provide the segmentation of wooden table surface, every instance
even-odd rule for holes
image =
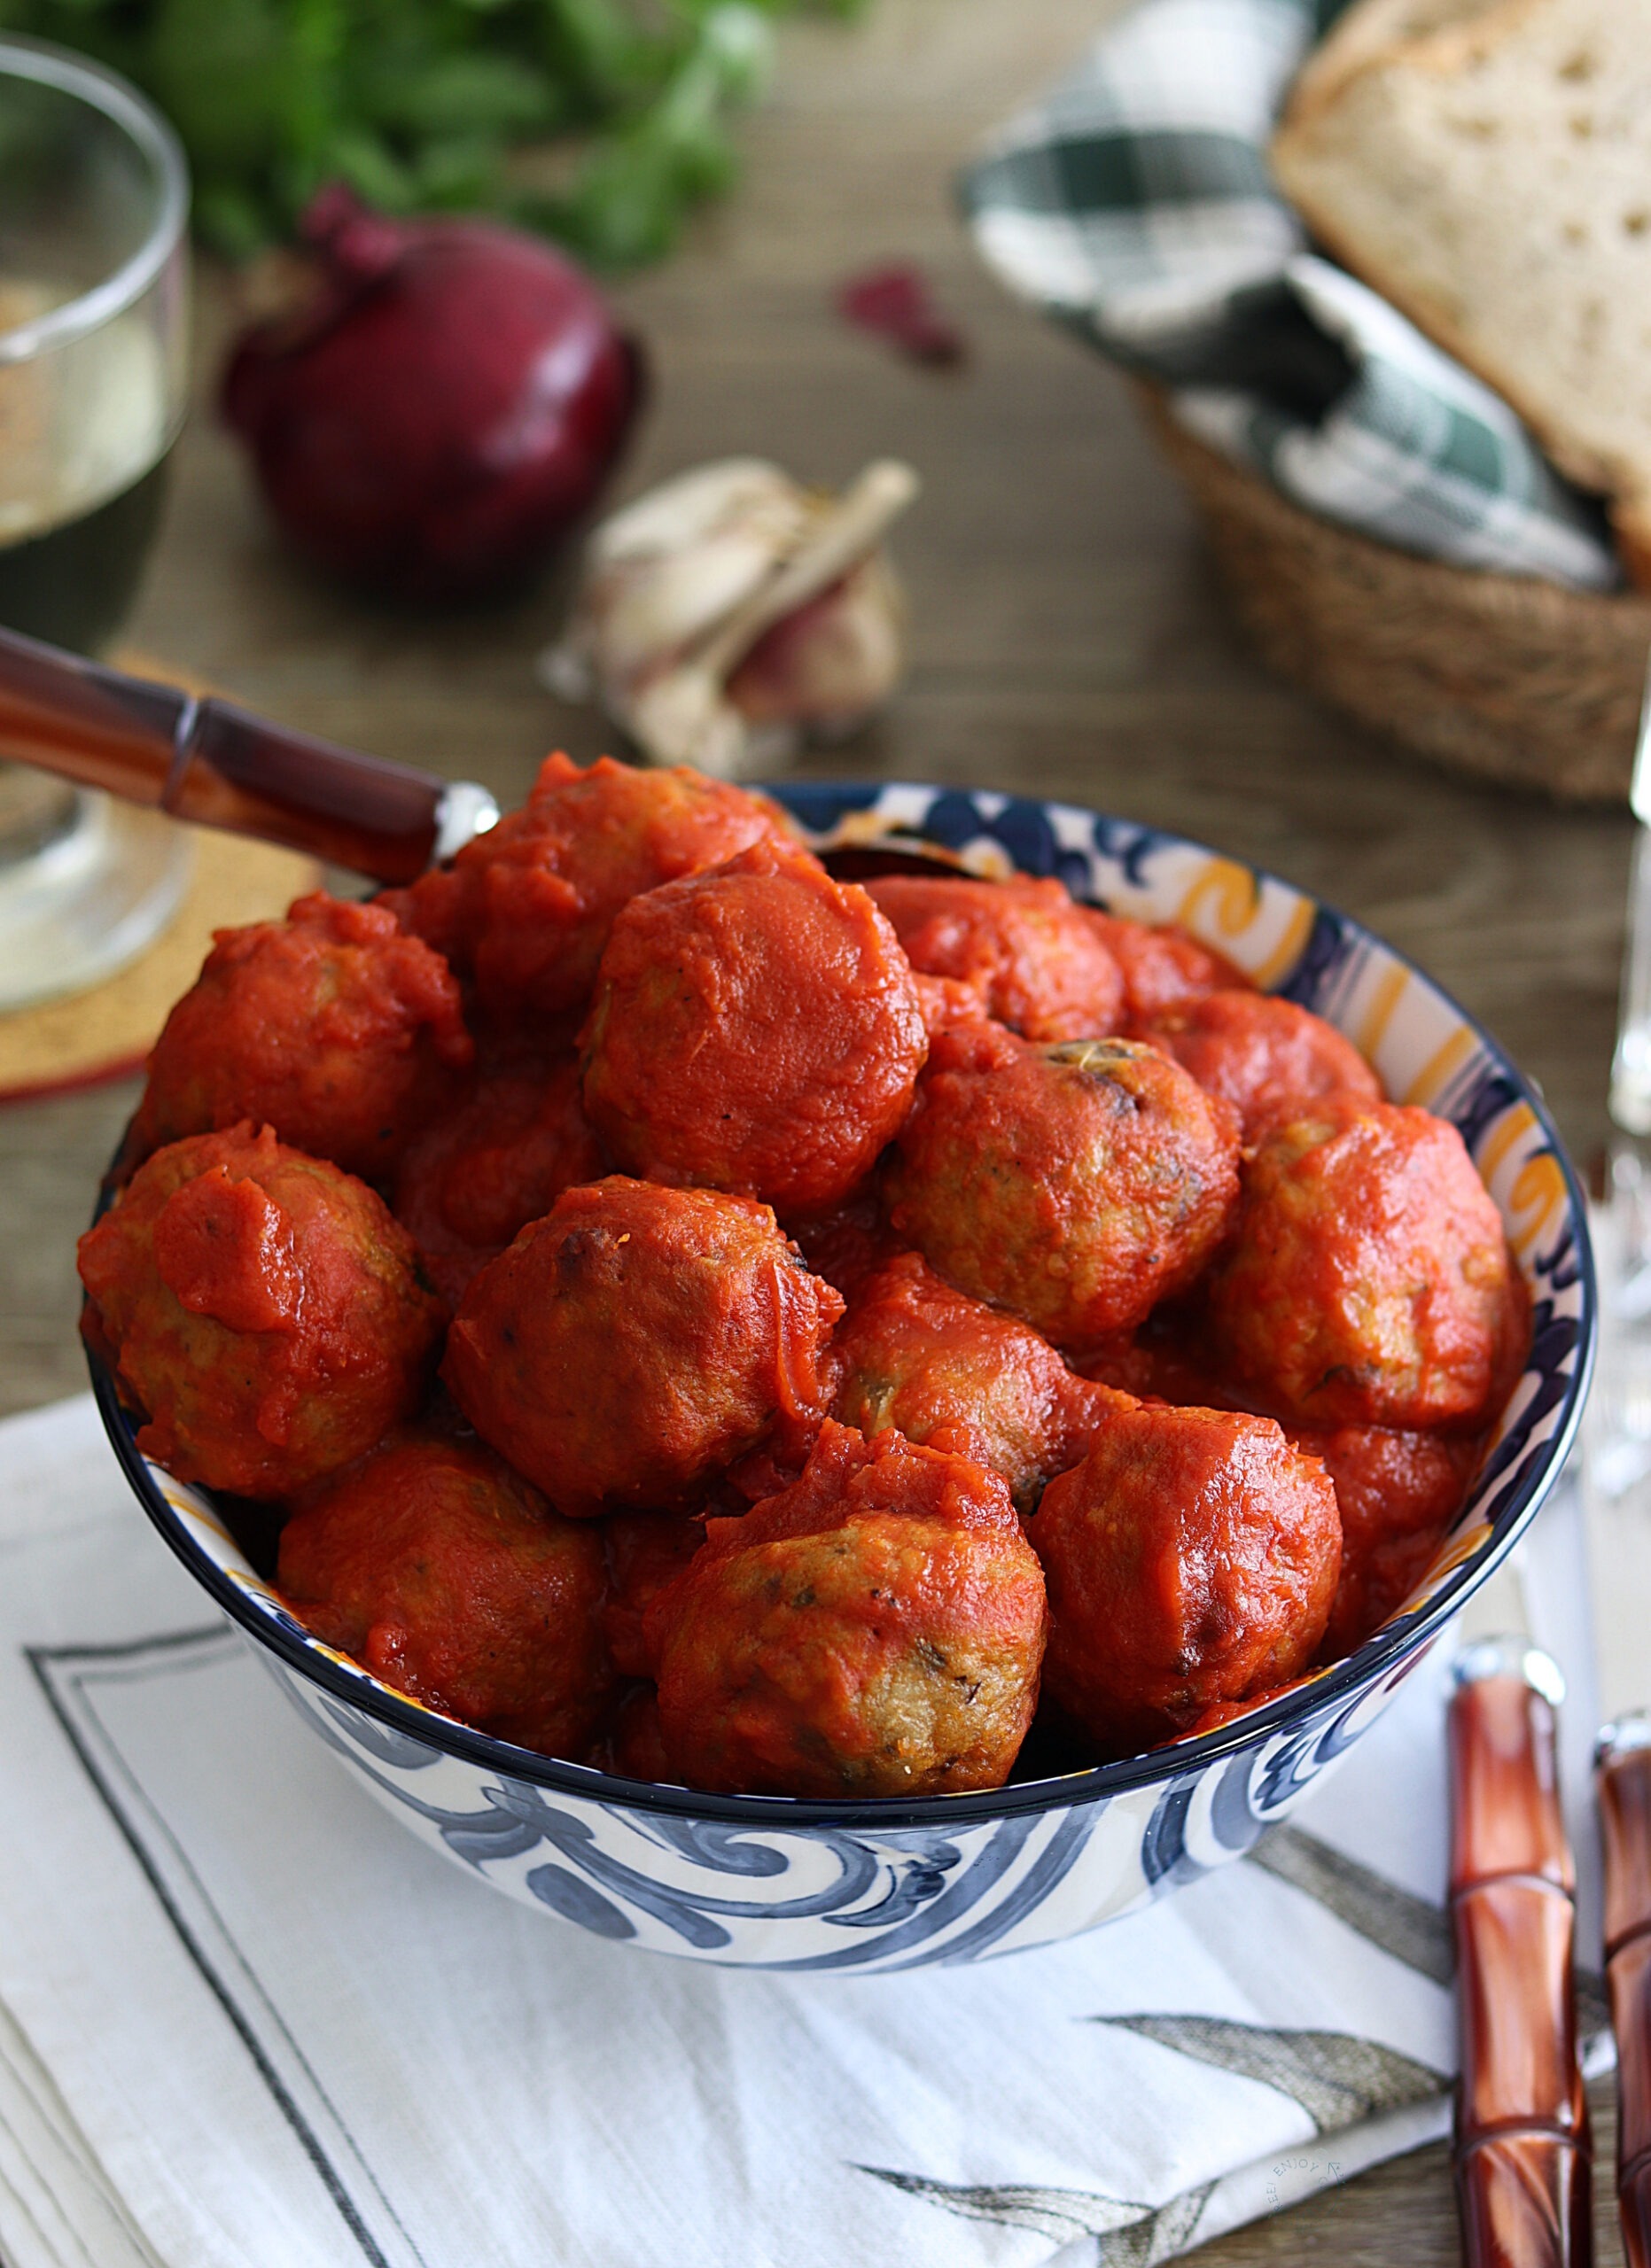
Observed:
[[[1099,361],[1009,301],[978,268],[954,214],[950,182],[983,128],[1071,59],[1111,0],[876,0],[864,26],[789,27],[772,97],[743,129],[747,177],[673,263],[616,292],[651,353],[655,397],[624,490],[715,454],[756,451],[822,481],[840,483],[875,454],[908,457],[926,485],[895,547],[913,601],[913,668],[899,699],[863,738],[798,764],[811,776],[907,776],[1067,797],[1183,831],[1265,864],[1367,920],[1452,988],[1541,1082],[1574,1154],[1585,1161],[1600,1145],[1631,833],[1625,816],[1569,813],[1455,781],[1402,757],[1265,676],[1225,620],[1185,504],[1141,434],[1122,385]],[[339,596],[289,563],[261,519],[233,449],[204,406],[179,449],[171,510],[132,640],[294,725],[518,795],[549,746],[591,757],[609,738],[593,714],[560,705],[535,684],[532,656],[557,623],[565,578],[506,612],[433,624],[401,618]],[[0,1409],[20,1409],[81,1387],[72,1246],[133,1094],[128,1085],[0,1114]],[[1332,2249],[1341,2268],[1428,2268],[1457,2256],[1444,2153],[1427,2150],[1204,2250],[1210,2263],[1305,2262]],[[950,375],[912,368],[834,317],[831,288],[852,270],[891,256],[920,260],[973,345],[968,367]],[[228,321],[222,279],[201,278],[201,364],[209,370]],[[1602,2197],[1602,2259],[1621,2258]]]

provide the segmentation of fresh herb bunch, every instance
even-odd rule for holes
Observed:
[[[850,14],[859,0],[0,0],[0,27],[43,36],[88,52],[132,78],[169,114],[186,145],[195,175],[197,226],[213,245],[236,258],[286,236],[311,192],[339,178],[390,213],[484,209],[546,231],[596,265],[617,268],[668,251],[689,206],[726,186],[735,168],[725,115],[759,87],[768,62],[772,17],[800,4]],[[514,151],[566,136],[576,154],[561,188],[526,186]]]

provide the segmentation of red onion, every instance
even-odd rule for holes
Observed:
[[[344,187],[331,187],[314,199],[300,227],[308,248],[302,300],[292,313],[257,323],[236,342],[223,377],[223,413],[248,444],[270,509],[300,546],[324,567],[378,593],[419,601],[459,600],[517,582],[540,563],[593,502],[624,441],[640,401],[642,361],[582,272],[543,242],[497,226],[458,219],[395,222],[366,208]]]

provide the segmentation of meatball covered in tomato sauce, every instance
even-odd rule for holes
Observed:
[[[393,1210],[412,1235],[433,1281],[456,1308],[476,1274],[529,1223],[542,1216],[565,1188],[600,1177],[607,1169],[606,1154],[583,1112],[579,1060],[572,1053],[549,1062],[518,1062],[485,1074],[460,1106],[431,1122],[409,1145],[394,1179]]]
[[[173,1008],[149,1061],[147,1085],[127,1147],[134,1159],[186,1135],[227,1129],[246,1119],[272,1126],[280,1140],[373,1180],[385,1176],[414,1129],[453,1096],[473,1053],[456,983],[445,962],[419,939],[405,936],[384,908],[313,895],[297,900],[284,920],[219,931],[196,984]]]
[[[1327,1432],[1292,1427],[1290,1437],[1304,1452],[1320,1457],[1336,1488],[1343,1534],[1341,1573],[1320,1653],[1331,1661],[1349,1652],[1399,1609],[1427,1572],[1456,1512],[1460,1509],[1482,1454],[1482,1443],[1468,1437],[1349,1425]]]
[[[1299,1116],[1273,1122],[1247,1158],[1234,1239],[1211,1277],[1207,1304],[1218,1351],[1226,1366],[1284,1416],[1314,1425],[1374,1425],[1406,1430],[1484,1423],[1506,1375],[1510,1339],[1523,1329],[1523,1309],[1500,1218],[1453,1125],[1422,1110],[1343,1095],[1327,1097]]]
[[[955,1290],[938,1278],[917,1254],[895,1258],[862,1281],[853,1294],[831,1352],[838,1378],[833,1415],[870,1438],[892,1429],[912,1441],[955,1449],[1007,1480],[1018,1510],[1030,1512],[1048,1478],[1076,1460],[1094,1427],[1108,1410],[1131,1406],[1131,1399],[1075,1375],[1045,1339],[1013,1317]]]
[[[710,867],[783,827],[775,807],[756,796],[687,769],[642,770],[604,757],[583,770],[559,753],[546,759],[525,805],[464,847],[448,866],[433,870],[406,889],[385,893],[380,902],[474,982],[478,1000],[491,1017],[554,1017],[583,1006],[615,915],[631,898],[674,878]]]
[[[1045,1634],[1044,1580],[1001,1481],[965,1458],[911,1445],[892,1433],[872,1441],[828,1421],[800,1480],[738,1519],[709,1521],[706,1546],[650,1610],[647,1635],[658,1666],[658,1717],[665,1749],[680,1777],[703,1789],[829,1798],[935,1794],[1002,1784],[1034,1713]]]
[[[994,882],[957,877],[898,874],[874,879],[866,886],[892,925],[914,970],[966,986],[984,1012],[1031,1040],[1055,1041],[1103,1036],[1118,1029],[1124,1006],[1124,983],[1118,963],[1059,882],[1027,879]]]
[[[757,1196],[783,1209],[829,1207],[854,1191],[906,1117],[928,1042],[908,965],[890,925],[861,887],[835,882],[807,851],[764,842],[715,869],[635,897],[618,918],[603,959],[586,1037],[585,1107],[622,1166],[647,1178]]]
[[[956,1286],[1008,1307],[1058,1345],[1079,1346],[1134,1327],[1158,1301],[1193,1282],[1220,1241],[1237,1193],[1237,1132],[1230,1113],[1175,1064],[1149,1045],[1116,1038],[1038,1047],[984,1027],[939,1037],[885,1181],[892,1225]]]
[[[1297,1115],[1323,1096],[1342,1091],[1377,1102],[1384,1099],[1378,1077],[1349,1041],[1325,1020],[1289,1001],[1252,990],[1220,990],[1164,1010],[1146,1025],[1143,1035],[1172,1057],[1207,1091],[1225,1099],[1239,1116],[1243,1138],[1253,1140],[1268,1122],[1283,1115]]]
[[[569,1190],[476,1278],[450,1331],[443,1376],[475,1429],[565,1512],[580,1518],[626,1506],[663,1511],[691,1507],[720,1470],[784,1425],[810,1425],[827,1406],[820,1361],[844,1305],[838,1293],[808,1270],[766,1206],[708,1190],[674,1190],[616,1176]]]
[[[1289,1681],[1310,1665],[1322,1639],[1339,1576],[1342,1534],[1335,1489],[1320,1462],[1294,1449],[1273,1421],[1234,1412],[1143,1406],[1115,1415],[1099,1431],[1086,1459],[1050,1484],[1027,1530],[1047,1577],[1051,1626],[1044,1687],[1055,1708],[1116,1757],[1178,1736],[1216,1705],[1242,1702]]]
[[[79,1270],[90,1302],[90,1334],[109,1354],[125,1392],[147,1415],[137,1446],[179,1479],[254,1497],[283,1497],[360,1456],[420,1404],[428,1385],[447,1310],[419,1275],[412,1242],[373,1191],[331,1164],[299,1153],[248,1124],[169,1144],[149,1159],[79,1247]]]
[[[1249,980],[1233,963],[1175,925],[1153,926],[1086,906],[1081,915],[1119,967],[1124,984],[1125,1029],[1136,1032],[1170,1007],[1219,990],[1248,987]]]
[[[577,1758],[587,1745],[617,1684],[601,1624],[607,1576],[599,1532],[557,1516],[539,1494],[485,1446],[451,1440],[412,1439],[389,1443],[305,1499],[281,1532],[276,1581],[288,1604],[315,1634],[414,1699],[500,1737],[549,1754]]]

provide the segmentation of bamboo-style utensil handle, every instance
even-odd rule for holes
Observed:
[[[1637,1712],[1604,1728],[1596,1748],[1595,1759],[1604,1855],[1606,1974],[1617,2057],[1616,2189],[1624,2249],[1631,2268],[1651,2268],[1651,1716]]]
[[[1575,1931],[1574,1874],[1557,1793],[1555,1709],[1564,1688],[1555,1664],[1521,1638],[1489,1639],[1465,1651],[1455,1664],[1448,1723],[1452,1817],[1450,1900],[1456,1953],[1461,2065],[1453,2148],[1464,2255],[1468,2268],[1582,2268],[1593,2259],[1590,2127],[1578,2058],[1572,1982]]]
[[[178,687],[129,675],[12,633],[0,631],[0,754],[183,819],[286,845],[388,883],[409,882],[496,820],[497,808],[485,790],[469,782],[454,783],[289,730],[216,698],[199,699]]]

